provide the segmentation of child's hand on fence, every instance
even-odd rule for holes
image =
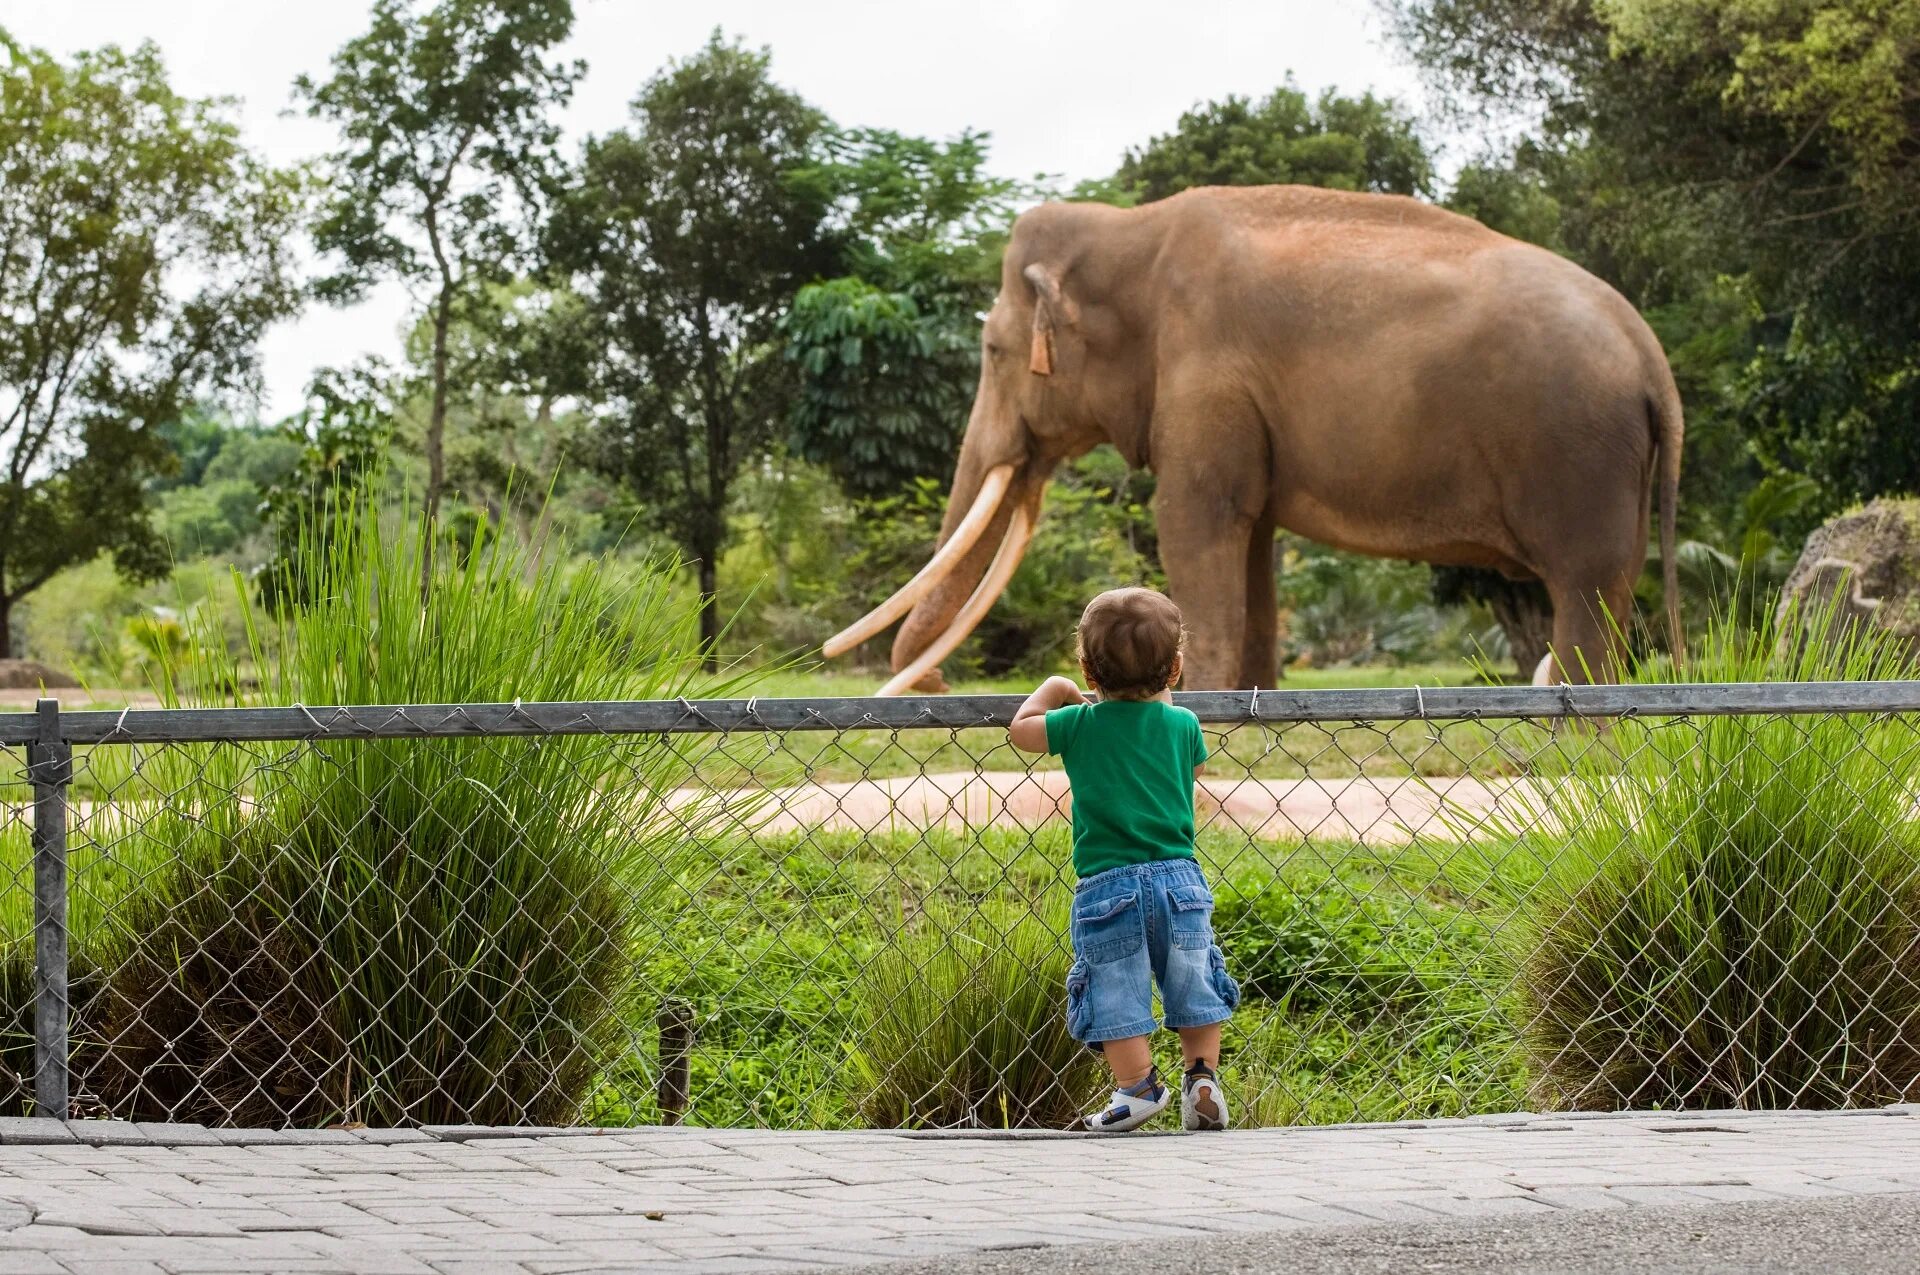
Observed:
[[[1060,707],[1087,702],[1087,697],[1070,678],[1055,675],[1038,687],[1018,709],[1009,728],[1010,740],[1016,748],[1033,753],[1045,753],[1048,748],[1045,719],[1046,713]]]

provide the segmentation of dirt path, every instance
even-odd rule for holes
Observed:
[[[1470,778],[1364,778],[1295,780],[1205,779],[1196,793],[1198,826],[1234,832],[1265,841],[1335,840],[1374,845],[1400,845],[1414,839],[1457,841],[1474,834],[1496,810],[1526,802],[1527,781],[1487,782]],[[724,808],[739,811],[743,822],[761,832],[778,833],[814,829],[874,833],[942,827],[955,830],[990,827],[1033,829],[1070,816],[1071,800],[1064,772],[967,772],[810,784],[774,790],[733,790],[720,795]],[[680,801],[714,796],[684,789]]]

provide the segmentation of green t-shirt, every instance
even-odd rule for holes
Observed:
[[[1085,878],[1115,867],[1194,856],[1194,770],[1208,756],[1200,724],[1191,711],[1157,701],[1111,700],[1056,708],[1045,715],[1048,752],[1062,756],[1072,789],[1073,860],[1078,877]]]

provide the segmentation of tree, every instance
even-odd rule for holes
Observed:
[[[129,53],[113,46],[63,62],[0,34],[9,61],[0,70],[0,466],[0,655],[12,653],[12,608],[63,569],[108,552],[129,579],[155,578],[167,569],[166,551],[152,524],[148,481],[174,458],[163,431],[207,397],[254,387],[256,340],[268,324],[295,311],[300,299],[289,248],[302,206],[302,180],[266,166],[244,148],[218,102],[183,98],[169,88],[160,55],[150,43]]]
[[[799,372],[791,440],[796,455],[827,467],[847,492],[862,497],[897,494],[919,478],[948,478],[977,381],[980,313],[990,306],[998,283],[999,255],[1023,187],[986,174],[986,135],[968,132],[945,144],[877,129],[828,134],[825,173],[836,189],[840,208],[834,220],[844,276],[802,288],[781,323],[787,355]]]
[[[399,408],[394,396],[395,378],[381,361],[370,359],[346,369],[321,368],[308,387],[306,407],[282,426],[283,437],[299,449],[293,466],[259,488],[260,505],[272,540],[272,556],[255,578],[262,601],[273,608],[310,603],[330,561],[331,538],[344,527],[337,515],[359,499],[361,490],[381,470]]]
[[[1183,115],[1174,131],[1127,153],[1110,187],[1129,201],[1150,202],[1199,185],[1301,184],[1346,190],[1412,195],[1430,193],[1433,176],[1431,159],[1412,118],[1393,101],[1368,94],[1352,99],[1327,90],[1314,102],[1289,82],[1258,102],[1237,95],[1197,106]]]
[[[724,41],[717,31],[698,55],[672,64],[645,85],[632,105],[632,127],[588,142],[578,183],[557,206],[550,233],[551,257],[580,293],[597,353],[582,387],[599,401],[592,453],[605,471],[633,487],[653,524],[674,538],[698,567],[703,637],[711,661],[720,629],[715,589],[730,493],[739,468],[784,432],[793,379],[779,344],[778,319],[798,288],[832,268],[834,253],[824,229],[833,190],[819,167],[823,117],[803,100],[770,81],[768,53]]]
[[[430,403],[424,438],[428,472],[423,510],[430,521],[436,518],[445,482],[444,434],[449,398],[448,341],[457,306],[483,285],[506,280],[526,257],[556,175],[552,156],[559,134],[551,113],[566,102],[584,66],[547,61],[546,52],[569,36],[574,18],[572,0],[441,0],[424,9],[414,0],[375,0],[370,28],[335,53],[332,77],[319,85],[304,76],[296,83],[311,115],[337,125],[345,144],[326,159],[332,190],[314,235],[320,249],[338,254],[343,268],[321,284],[321,294],[338,301],[354,300],[383,276],[427,284],[432,339],[429,369]]]
[[[406,346],[409,362],[416,367],[428,366],[439,349],[452,383],[463,387],[459,401],[450,405],[447,423],[446,475],[470,507],[458,515],[462,520],[481,515],[498,524],[510,512],[537,511],[532,540],[543,536],[553,504],[549,499],[563,473],[576,418],[558,410],[566,386],[580,384],[592,357],[590,327],[579,295],[525,277],[480,288],[454,308],[450,330],[443,337],[426,317],[415,325]]]

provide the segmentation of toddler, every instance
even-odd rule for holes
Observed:
[[[1105,1055],[1116,1088],[1108,1107],[1083,1119],[1086,1129],[1114,1133],[1135,1130],[1165,1109],[1171,1097],[1152,1062],[1153,989],[1158,982],[1166,1026],[1178,1032],[1186,1065],[1182,1086],[1182,1123],[1187,1130],[1224,1130],[1229,1116],[1217,1073],[1221,1032],[1240,996],[1212,934],[1212,896],[1194,857],[1194,784],[1207,753],[1197,717],[1171,703],[1171,689],[1181,673],[1182,617],[1170,599],[1150,589],[1132,588],[1104,592],[1087,604],[1078,629],[1078,657],[1095,704],[1067,677],[1050,678],[1024,702],[1009,729],[1017,748],[1061,755],[1072,790],[1073,861],[1078,879],[1070,927],[1074,959],[1067,981],[1069,1033]]]

